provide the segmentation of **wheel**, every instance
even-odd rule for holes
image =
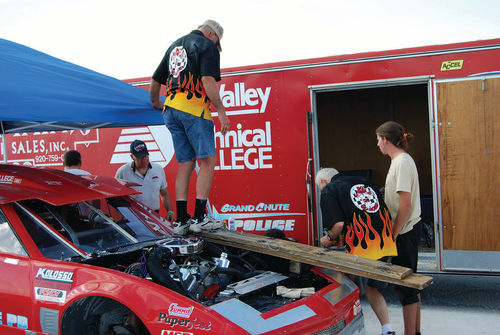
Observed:
[[[83,333],[87,335],[150,335],[147,329],[139,318],[128,308],[120,303],[108,298],[100,297],[89,297],[78,300],[74,303],[65,311],[61,320],[61,335],[77,335]]]

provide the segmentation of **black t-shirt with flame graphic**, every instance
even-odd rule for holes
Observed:
[[[364,178],[336,174],[329,184],[322,190],[320,201],[324,228],[329,229],[337,222],[344,222],[346,253],[377,260],[386,256],[397,256],[396,245],[392,236],[392,223],[389,212],[382,197],[375,187]]]
[[[193,115],[199,116],[203,115],[205,119],[212,120],[210,109],[210,101],[206,94],[201,81],[201,77],[206,76],[212,76],[216,81],[220,81],[220,55],[215,44],[209,39],[204,36],[202,32],[198,30],[194,30],[189,34],[182,37],[173,43],[167,51],[158,67],[153,75],[154,80],[166,86],[166,100],[165,105]]]

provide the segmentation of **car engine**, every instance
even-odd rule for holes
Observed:
[[[261,312],[275,308],[297,300],[297,298],[289,298],[276,295],[276,287],[280,285],[290,287],[313,287],[317,290],[325,286],[328,281],[306,269],[300,273],[289,273],[289,260],[256,253],[241,249],[227,247],[205,242],[201,237],[173,237],[162,240],[153,246],[144,247],[139,250],[129,252],[125,250],[111,258],[115,264],[109,267],[155,282],[204,305],[209,306],[233,298],[241,299]],[[130,262],[136,256],[136,261]]]

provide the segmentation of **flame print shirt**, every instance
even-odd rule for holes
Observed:
[[[206,76],[212,76],[216,81],[220,81],[220,55],[215,44],[209,39],[204,36],[202,32],[198,30],[194,30],[189,34],[180,38],[171,45],[164,56],[160,64],[153,75],[154,80],[166,86],[166,97],[165,106],[171,107],[184,112],[197,116],[203,115],[204,119],[212,120],[210,109],[210,101],[207,96],[201,81],[201,77]]]
[[[344,222],[344,229],[346,249],[347,253],[376,260],[386,256],[396,256],[397,252],[395,243],[392,234],[392,221],[387,207],[381,195],[373,185],[363,178],[338,174],[332,178],[330,183],[322,190],[320,201],[324,228],[329,230],[336,222]]]

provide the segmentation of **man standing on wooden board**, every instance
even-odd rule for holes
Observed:
[[[221,79],[220,72],[220,54],[221,48],[220,41],[223,35],[223,29],[220,24],[213,20],[207,20],[195,30],[189,34],[180,38],[170,46],[154,74],[151,81],[150,92],[152,106],[158,109],[163,109],[163,119],[172,136],[176,159],[179,164],[175,185],[177,216],[173,230],[175,234],[184,235],[190,230],[194,232],[199,232],[220,227],[220,223],[206,213],[207,202],[212,183],[217,160],[215,148],[214,127],[210,106],[214,107],[220,122],[221,134],[225,135],[229,129],[230,123],[221,100],[217,83]],[[187,212],[187,204],[190,179],[198,160],[199,170],[196,182],[196,199],[193,219]],[[163,106],[159,97],[161,84],[166,85],[166,100]]]
[[[321,206],[323,225],[327,234],[321,238],[320,242],[326,249],[335,245],[335,241],[343,232],[345,237],[345,247],[347,253],[376,260],[384,260],[389,256],[397,256],[396,246],[392,234],[392,224],[389,212],[381,196],[373,185],[363,178],[343,175],[333,168],[325,168],[317,172],[316,183],[321,191]],[[378,290],[386,287],[387,283],[362,277],[349,275],[352,280],[358,284],[361,295],[365,293],[382,327],[382,335],[395,334],[390,323],[385,299]]]

